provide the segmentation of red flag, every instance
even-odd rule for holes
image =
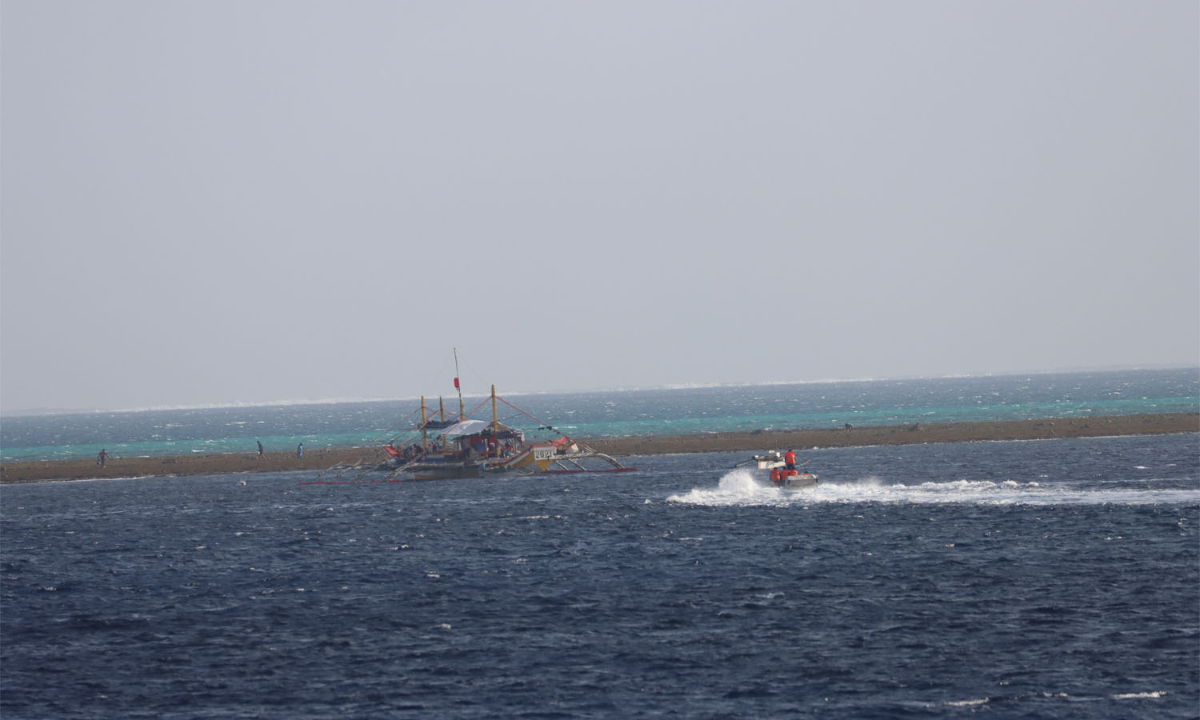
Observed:
[[[454,386],[457,390],[458,389],[460,388],[459,379],[460,378],[456,377],[454,379]]]

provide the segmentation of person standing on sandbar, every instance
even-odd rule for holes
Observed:
[[[264,449],[261,441],[256,440],[258,449],[258,458],[262,458],[264,455]]]
[[[98,455],[97,464],[103,467],[106,465],[106,461],[109,456],[106,449],[102,449]]]

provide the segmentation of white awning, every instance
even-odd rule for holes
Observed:
[[[488,427],[490,423],[474,419],[461,421],[446,429],[442,434],[446,436],[459,435],[467,435],[478,434]]]

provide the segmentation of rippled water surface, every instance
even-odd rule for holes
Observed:
[[[1200,704],[1200,473],[1197,435],[1180,436],[826,450],[802,454],[822,480],[816,490],[787,494],[732,466],[744,456],[721,454],[636,458],[636,473],[368,485],[300,486],[315,472],[1,486],[0,711],[4,718],[687,717],[924,717],[1195,718]]]

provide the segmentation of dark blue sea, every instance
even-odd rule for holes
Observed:
[[[733,466],[743,455],[713,454],[631,458],[637,473],[369,485],[302,485],[314,472],[7,485],[0,488],[0,715],[6,720],[58,718],[958,718],[1195,718],[1200,716],[1200,435],[811,450],[802,454],[822,484],[790,495]]]

